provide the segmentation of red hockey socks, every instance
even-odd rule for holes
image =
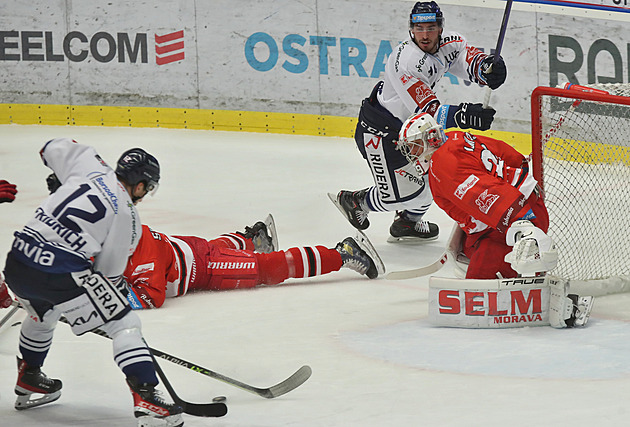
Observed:
[[[271,285],[277,284],[282,282],[289,278],[303,278],[316,276],[326,274],[340,269],[342,265],[341,255],[334,249],[329,249],[323,246],[316,246],[314,247],[299,247],[291,248],[286,251],[273,252],[268,254],[256,254],[259,264],[259,276],[262,284]]]

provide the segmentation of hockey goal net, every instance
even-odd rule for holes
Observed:
[[[551,273],[569,279],[581,281],[622,280],[626,287],[630,279],[630,83],[587,86],[567,85],[562,88],[537,87],[532,93],[532,148],[534,175],[542,185],[550,218],[549,234],[557,244],[559,255],[558,265]]]

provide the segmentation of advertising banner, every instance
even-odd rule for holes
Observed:
[[[164,2],[158,0],[91,2],[72,0],[11,0],[0,3],[0,95],[4,104],[44,104],[184,108],[306,114],[355,117],[361,102],[383,75],[385,63],[398,43],[408,38],[408,18],[414,2],[400,1],[372,2],[352,0],[263,1],[217,0],[204,2],[188,0]],[[581,84],[629,81],[630,44],[625,36],[627,29],[627,0],[589,2],[600,10],[589,10],[589,15],[575,13],[570,1],[514,2],[502,51],[508,70],[507,82],[493,93],[490,104],[497,110],[496,128],[527,133],[529,124],[529,98],[534,87],[568,81]],[[495,47],[506,1],[478,1],[439,1],[445,17],[445,30],[459,32],[470,44],[490,53]],[[448,73],[434,89],[442,103],[483,102],[483,88]],[[538,3],[546,5],[543,11],[536,9]]]

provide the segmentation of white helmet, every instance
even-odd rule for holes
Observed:
[[[447,139],[443,129],[429,113],[418,113],[408,118],[403,124],[399,135],[398,148],[408,161],[418,166],[420,163],[428,161],[432,155]]]

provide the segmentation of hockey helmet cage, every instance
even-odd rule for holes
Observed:
[[[399,136],[398,147],[401,152],[409,162],[415,164],[429,158],[439,147],[443,145],[447,138],[441,125],[437,123],[433,116],[428,113],[418,113],[408,118],[403,124]]]
[[[409,23],[409,27],[412,28],[415,23],[436,22],[439,27],[443,29],[444,19],[442,11],[435,1],[429,2],[416,2],[410,14]]]
[[[147,192],[153,195],[159,186],[160,172],[160,167],[156,158],[141,148],[132,148],[121,155],[117,163],[116,174],[121,180],[130,185],[134,186],[144,181]]]

